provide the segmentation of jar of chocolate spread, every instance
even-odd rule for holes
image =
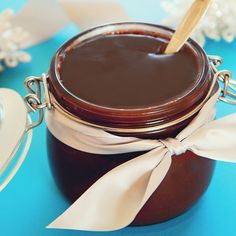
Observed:
[[[206,55],[202,48],[195,42],[190,39],[178,53],[164,56],[163,51],[168,43],[173,31],[161,26],[139,23],[122,23],[97,27],[72,38],[57,51],[51,63],[48,80],[49,88],[49,94],[69,118],[88,125],[100,128],[115,135],[122,136],[152,139],[163,139],[175,136],[192,121],[196,114],[189,115],[205,98],[212,84],[213,73]],[[215,161],[202,158],[189,151],[184,154],[172,157],[173,161],[171,168],[161,184],[141,210],[132,224],[137,225],[144,225],[162,222],[177,216],[187,210],[201,197],[208,187],[214,170]],[[48,130],[47,136],[49,160],[57,185],[69,201],[73,202],[77,199],[102,176],[114,168],[142,154],[141,152],[107,155],[89,153],[74,149],[59,140]],[[214,87],[217,91],[218,84]]]

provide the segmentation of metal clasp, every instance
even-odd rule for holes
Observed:
[[[221,91],[221,93],[219,99],[220,100],[227,103],[236,105],[236,81],[232,79],[232,74],[230,71],[226,70],[224,70],[218,71],[217,68],[218,67],[222,64],[222,58],[218,56],[208,56],[213,72],[217,75],[218,79],[218,81],[222,82],[224,87],[223,88]]]
[[[38,112],[38,119],[34,122],[30,124],[29,125],[26,130],[27,131],[35,127],[36,127],[42,123],[44,116],[44,108],[50,109],[52,108],[52,104],[50,99],[50,95],[48,89],[48,82],[47,84],[48,75],[44,74],[43,73],[41,77],[35,77],[33,76],[27,77],[24,83],[25,88],[30,92],[29,94],[24,97],[24,100],[28,108],[28,113],[34,113]],[[42,97],[44,94],[44,101],[42,101]],[[42,92],[42,88],[43,86],[43,90]]]

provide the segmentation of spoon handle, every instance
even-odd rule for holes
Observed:
[[[195,1],[190,8],[182,21],[173,35],[165,51],[165,54],[169,54],[178,52],[182,47],[187,40],[194,29],[198,23],[205,14],[212,0],[195,0]]]

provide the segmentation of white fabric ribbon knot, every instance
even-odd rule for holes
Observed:
[[[130,224],[155,190],[160,184],[165,177],[171,165],[172,155],[180,155],[188,150],[200,156],[212,159],[232,162],[236,162],[236,114],[224,118],[220,120],[214,121],[215,113],[215,104],[218,97],[218,92],[207,102],[198,114],[189,125],[174,138],[170,138],[165,140],[145,140],[129,137],[121,137],[110,134],[102,130],[77,123],[69,119],[56,110],[47,112],[47,125],[51,133],[58,139],[64,143],[76,149],[90,153],[105,154],[127,153],[141,151],[148,151],[148,152],[121,165],[115,168],[103,176],[86,191],[77,201],[52,223],[47,227],[54,228],[99,231],[108,231],[120,229]]]
[[[162,142],[168,150],[171,156],[176,155],[176,156],[180,155],[184,153],[188,150],[189,147],[182,142],[175,138],[169,138],[165,140],[160,140],[160,142]]]

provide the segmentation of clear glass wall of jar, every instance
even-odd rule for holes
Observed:
[[[175,137],[183,128],[187,126],[194,117],[194,115],[171,126],[161,129],[155,128],[161,125],[177,120],[187,114],[199,105],[203,101],[207,94],[211,85],[213,74],[205,52],[196,42],[189,40],[188,45],[195,54],[199,64],[200,70],[199,77],[196,82],[191,91],[185,94],[181,94],[179,98],[169,103],[147,109],[133,109],[122,110],[103,107],[87,102],[75,96],[62,85],[59,78],[58,68],[63,52],[69,48],[85,40],[102,34],[117,33],[128,34],[126,33],[149,35],[162,37],[168,39],[174,31],[167,28],[155,25],[140,23],[122,23],[103,26],[87,31],[75,37],[63,45],[57,52],[52,60],[49,72],[49,90],[60,106],[67,111],[73,117],[107,129],[107,131],[120,136],[128,136],[153,139],[158,139],[170,137]],[[135,225],[144,225],[162,222],[172,218],[182,213],[188,209],[203,195],[209,184],[214,170],[215,162],[211,160],[202,158],[190,152],[188,152],[182,155],[173,157],[173,163],[167,175],[164,180],[142,209],[132,224]],[[115,167],[143,153],[136,153],[109,155],[110,156],[87,153],[71,148],[57,139],[48,130],[48,151],[50,163],[57,184],[68,200],[72,203],[85,192],[92,184],[109,171]],[[110,127],[114,131],[109,131]],[[129,128],[129,132],[124,131]]]

